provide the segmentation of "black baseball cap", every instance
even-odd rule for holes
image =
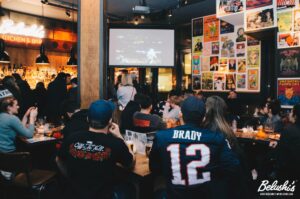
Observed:
[[[88,112],[88,118],[90,122],[96,123],[103,127],[105,127],[109,122],[112,117],[115,107],[114,103],[110,101],[102,100],[97,100],[90,105]]]
[[[190,96],[186,99],[185,99],[181,105],[181,109],[183,116],[184,121],[187,123],[198,123],[200,124],[204,116],[206,111],[204,102],[200,99],[194,96]]]

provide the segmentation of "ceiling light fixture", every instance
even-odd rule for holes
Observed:
[[[45,53],[45,47],[43,43],[42,43],[40,47],[40,53],[37,57],[35,63],[41,65],[45,65],[49,64],[49,60]],[[44,19],[44,8],[42,3],[42,19]],[[43,21],[44,23],[44,20]]]
[[[138,18],[135,18],[134,21],[134,25],[138,25],[139,23],[139,22]]]
[[[173,15],[173,11],[172,10],[168,10],[167,15],[168,17],[172,17]]]
[[[71,15],[70,10],[67,9],[65,13],[68,17],[69,18],[71,18]]]
[[[41,0],[41,3],[44,4],[48,4],[49,3],[48,0]]]
[[[10,63],[10,58],[8,54],[5,50],[5,43],[3,39],[0,39],[0,63]]]
[[[145,19],[145,16],[143,15],[140,16],[141,19]]]

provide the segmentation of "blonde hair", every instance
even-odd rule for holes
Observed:
[[[122,74],[121,80],[121,84],[124,86],[128,86],[128,85],[132,86],[133,85],[132,78],[130,74]]]
[[[227,138],[232,146],[236,144],[236,138],[230,126],[226,120],[226,116],[227,106],[224,100],[221,98],[217,96],[212,96],[207,98],[206,105],[206,113],[205,118],[203,124],[204,127],[209,129],[213,131],[219,131],[224,134],[225,138]]]

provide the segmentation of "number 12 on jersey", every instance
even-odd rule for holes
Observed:
[[[192,185],[201,184],[203,183],[211,180],[210,173],[211,172],[202,172],[202,178],[198,178],[198,175],[197,168],[202,168],[209,164],[210,160],[210,149],[204,144],[193,144],[187,147],[185,155],[188,156],[196,156],[196,152],[200,150],[201,159],[199,160],[193,160],[186,164],[187,178],[186,180],[182,178],[181,170],[180,157],[180,144],[172,144],[167,147],[167,151],[171,152],[170,153],[171,163],[172,173],[173,175],[172,184],[177,185]]]

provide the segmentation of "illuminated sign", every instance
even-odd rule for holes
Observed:
[[[14,35],[0,34],[0,38],[1,38],[7,42],[16,43],[21,43],[35,45],[40,45],[42,43],[42,39],[38,38],[35,38],[23,36]]]
[[[4,19],[6,20],[3,20],[0,26],[0,34],[9,34],[16,35],[33,37],[40,38],[44,38],[45,34],[45,31],[43,26],[39,26],[35,24],[34,24],[30,26],[26,26],[24,22],[14,23],[15,22],[9,19]]]

